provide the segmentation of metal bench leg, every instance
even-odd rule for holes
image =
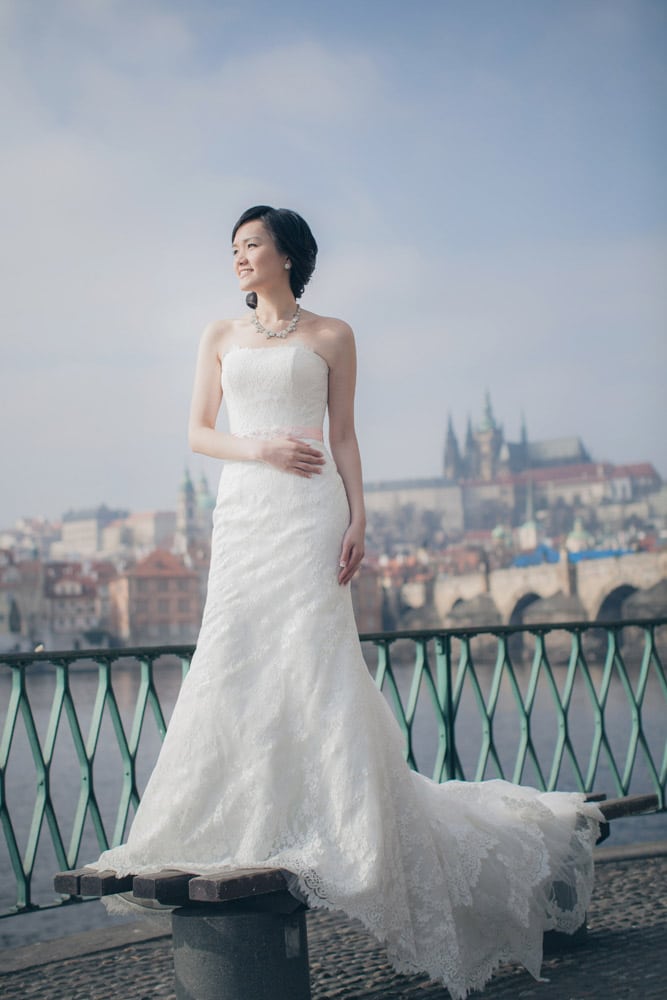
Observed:
[[[568,951],[587,943],[588,931],[586,917],[583,922],[572,934],[551,930],[545,932],[543,937],[544,949],[545,954],[555,954]],[[572,910],[575,904],[575,899],[573,891],[569,886],[561,882],[554,882],[553,887],[554,898],[562,910]]]
[[[177,1000],[311,1000],[305,910],[302,906],[294,910],[295,900],[287,893],[280,892],[268,910],[260,901],[191,905],[175,910],[172,915],[173,942]],[[278,897],[283,895],[289,912],[281,912]]]

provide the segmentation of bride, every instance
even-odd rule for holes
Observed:
[[[544,930],[573,931],[583,922],[593,883],[592,849],[602,814],[579,793],[544,793],[502,781],[435,783],[409,769],[404,760],[402,735],[362,658],[348,585],[363,556],[365,526],[360,457],[354,427],[355,351],[353,333],[345,323],[301,309],[297,303],[314,269],[317,246],[308,226],[296,212],[259,205],[241,215],[232,235],[234,270],[251,310],[244,318],[214,323],[204,331],[199,352],[190,422],[192,449],[224,460],[214,518],[208,593],[199,640],[158,760],[136,814],[127,842],[104,853],[94,866],[128,874],[169,868],[205,874],[226,867],[277,867],[294,873],[294,892],[313,906],[335,908],[361,920],[383,945],[398,970],[426,973],[460,998],[485,983],[502,961],[515,960],[539,977]],[[231,433],[217,431],[215,424],[224,397]],[[324,444],[323,421],[328,410],[329,448]]]

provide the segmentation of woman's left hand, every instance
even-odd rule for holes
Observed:
[[[361,562],[364,555],[364,540],[365,530],[363,526],[351,523],[345,533],[342,544],[339,566],[338,582],[342,585],[349,583]]]

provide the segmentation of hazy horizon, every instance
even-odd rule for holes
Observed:
[[[3,122],[1,168],[4,228],[0,386],[4,408],[0,527],[10,527],[19,516],[60,517],[66,510],[98,506],[171,510],[184,466],[216,483],[218,463],[190,455],[185,438],[189,397],[199,333],[211,319],[242,314],[244,305],[231,271],[230,226],[247,206],[263,202],[295,208],[310,222],[320,247],[317,271],[302,301],[306,308],[347,319],[356,330],[359,359],[357,422],[366,482],[439,475],[448,413],[462,444],[467,417],[480,420],[485,389],[509,440],[518,440],[522,411],[532,440],[579,435],[595,460],[619,464],[648,461],[667,477],[664,388],[667,342],[664,106],[667,6],[655,0],[562,0],[548,6],[520,0],[402,4],[392,0],[315,5],[304,0],[229,2],[158,0],[58,0],[47,8],[35,0],[1,0]]]
[[[58,522],[66,514],[105,506],[112,510],[128,509],[129,515],[153,511],[175,511],[178,491],[184,472],[187,468],[195,487],[202,474],[206,477],[210,492],[215,496],[217,488],[217,474],[222,468],[223,462],[192,454],[182,467],[176,469],[171,495],[150,508],[139,508],[121,500],[112,504],[104,497],[85,505],[78,504],[75,499],[59,512],[42,511],[19,515],[28,519],[43,516],[52,523]],[[436,478],[442,476],[442,455],[445,435],[443,430],[443,445],[440,451],[440,466],[431,472],[409,476],[388,475],[371,480],[368,476],[364,476],[364,485],[370,485],[398,480],[412,480]],[[615,465],[634,464],[645,462],[655,465],[650,459],[642,458],[633,459],[627,464],[591,455],[592,461]],[[464,433],[459,434],[455,427],[461,450],[463,446]],[[578,437],[586,447],[586,434],[573,435]],[[519,442],[518,432],[514,437],[510,435],[506,440]],[[0,524],[0,530],[11,528],[11,524]],[[498,424],[502,424],[502,420],[497,419]]]

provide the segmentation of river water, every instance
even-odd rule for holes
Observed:
[[[17,946],[111,923],[100,903],[88,903],[0,919],[0,946]],[[23,719],[18,719],[5,778],[9,813],[21,851],[25,851],[36,795],[35,769]],[[80,773],[69,725],[62,717],[50,771],[51,798],[66,848],[69,844],[80,790]],[[107,835],[111,840],[115,815],[122,789],[123,765],[109,712],[105,713],[94,763],[94,784]],[[507,674],[501,682],[493,725],[494,737],[505,776],[512,780],[520,734],[512,686]],[[467,779],[475,778],[483,735],[481,718],[471,684],[465,684],[457,718],[457,750]],[[547,778],[558,734],[553,702],[546,680],[538,685],[531,717],[531,728],[537,754]],[[663,756],[667,731],[666,698],[656,671],[648,680],[642,711],[642,728],[658,768]],[[631,717],[623,684],[617,677],[609,687],[605,708],[605,725],[612,751],[622,772],[631,728]],[[594,733],[594,715],[583,678],[574,684],[569,711],[569,729],[574,751],[585,772]],[[420,691],[413,727],[413,749],[420,771],[431,775],[437,749],[437,720],[424,685]],[[34,721],[43,747],[46,741],[55,686],[54,671],[42,665],[26,670],[26,680]],[[86,739],[97,693],[97,670],[84,661],[69,672],[79,726]],[[133,663],[121,661],[113,667],[113,687],[126,735],[130,733],[139,685],[139,671]],[[667,839],[667,814],[615,821],[612,827],[612,844]],[[55,900],[51,874],[60,868],[44,821],[33,877],[33,899],[43,905]],[[137,757],[138,785],[144,787],[162,743],[157,724],[148,706]],[[165,717],[169,719],[181,682],[181,666],[165,658],[155,668],[156,686]],[[0,913],[15,904],[15,883],[5,838],[0,835]],[[655,790],[641,747],[632,774],[631,793]],[[412,667],[408,661],[402,665],[400,642],[396,647],[394,673],[405,705],[412,680]],[[79,866],[97,857],[100,847],[88,816],[78,862]],[[608,760],[603,756],[595,775],[594,788],[612,797],[617,795]],[[494,665],[480,656],[475,659],[482,696],[489,702]],[[11,687],[10,669],[0,665],[0,720],[3,724]],[[522,696],[526,696],[531,665],[519,656],[514,661],[516,679]],[[564,790],[577,788],[572,766],[566,760],[559,773],[558,787]],[[596,691],[601,691],[603,669],[601,661],[588,660]],[[639,652],[626,658],[631,681],[636,691]],[[567,671],[562,660],[554,668],[555,681],[562,695]],[[523,784],[537,784],[535,767],[529,764],[519,777]],[[489,778],[499,776],[492,762],[479,777]]]

